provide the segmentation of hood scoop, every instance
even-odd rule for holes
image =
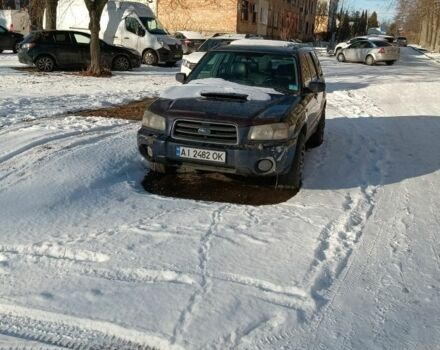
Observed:
[[[236,101],[247,101],[249,96],[250,95],[240,93],[226,92],[202,92],[201,91],[200,96],[207,99],[223,100]]]

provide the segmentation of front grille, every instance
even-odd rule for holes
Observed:
[[[173,130],[173,138],[183,140],[195,141],[199,142],[221,144],[238,144],[238,131],[236,126],[232,124],[214,123],[189,120],[178,120],[174,123]]]

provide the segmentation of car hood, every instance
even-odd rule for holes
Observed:
[[[226,121],[235,123],[239,125],[255,125],[281,121],[285,119],[291,109],[301,101],[300,97],[293,95],[285,95],[271,89],[246,86],[223,81],[214,85],[212,81],[222,79],[204,79],[202,83],[194,81],[184,85],[168,89],[159,99],[154,102],[150,108],[152,112],[174,119],[181,118],[186,118],[218,121],[222,122]]]
[[[201,59],[206,53],[207,52],[197,52],[197,51],[185,56],[184,54],[183,58],[189,62],[194,63],[198,63]]]

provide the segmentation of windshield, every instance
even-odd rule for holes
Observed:
[[[293,93],[299,90],[298,78],[296,61],[292,56],[260,53],[238,52],[211,52],[205,56],[192,72],[190,76],[190,80],[210,78],[218,78],[237,83],[252,86],[271,88],[286,93]]]
[[[223,44],[228,44],[234,40],[232,39],[208,39],[201,45],[197,51],[202,52],[206,52],[215,48]]]
[[[147,17],[139,17],[139,18],[141,22],[148,31],[149,33],[154,34],[164,35],[168,33],[161,23],[155,18]]]

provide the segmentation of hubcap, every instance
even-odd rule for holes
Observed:
[[[129,64],[126,58],[122,57],[121,57],[117,59],[116,64],[117,69],[122,70],[128,70],[129,66]]]
[[[144,56],[144,60],[146,64],[150,65],[154,63],[155,61],[155,57],[153,53],[151,52],[147,52]]]
[[[38,68],[43,71],[48,71],[52,70],[53,64],[52,60],[49,58],[48,57],[44,57],[44,58],[39,59],[38,64]]]

